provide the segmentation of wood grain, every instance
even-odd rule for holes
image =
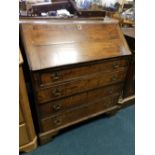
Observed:
[[[37,121],[39,125],[38,133],[40,138],[40,142],[42,143],[46,142],[60,130],[66,127],[104,113],[119,109],[120,105],[117,104],[119,96],[120,96],[128,68],[131,53],[117,22],[109,20],[105,21],[101,20],[47,20],[34,19],[30,21],[28,20],[21,23],[21,34],[26,56],[28,63],[31,76],[31,82],[34,95],[35,106],[37,113]]]
[[[117,72],[114,72],[107,74],[100,73],[89,76],[83,77],[77,80],[74,80],[70,82],[64,83],[60,85],[43,89],[40,90],[36,92],[36,95],[38,103],[42,103],[57,99],[59,99],[63,97],[72,95],[78,93],[104,86],[120,82],[122,82],[125,80],[127,68],[123,69],[125,70],[121,70]]]
[[[60,113],[68,109],[74,108],[79,106],[82,105],[86,105],[86,104],[104,97],[109,96],[116,93],[120,93],[122,89],[123,84],[121,83],[118,84],[109,86],[96,89],[82,93],[77,94],[70,97],[68,97],[58,100],[51,102],[46,103],[39,106],[39,112],[40,118],[50,117],[48,116],[53,115]]]
[[[41,121],[42,131],[45,132],[52,129],[57,128],[58,128],[63,125],[67,124],[71,122],[73,122],[84,117],[86,117],[98,112],[102,111],[103,109],[107,109],[112,107],[115,106],[116,106],[116,102],[118,98],[118,93],[117,95],[105,98],[103,98],[91,104],[87,104],[76,109],[67,111],[61,114],[62,115],[57,115],[43,119]]]
[[[19,126],[19,142],[20,146],[21,146],[28,143],[30,141],[29,138],[28,134],[25,123]]]
[[[99,60],[107,58],[117,57],[125,55],[129,55],[131,54],[129,50],[121,39],[121,34],[116,30],[120,27],[113,24],[101,23],[97,21],[96,22],[92,21],[91,23],[87,24],[87,22],[84,23],[76,21],[74,22],[69,21],[65,21],[65,25],[62,21],[58,21],[48,24],[22,24],[22,29],[24,44],[26,48],[28,57],[30,64],[31,70],[39,70],[47,68],[55,67],[80,63],[87,61],[92,61]],[[91,48],[91,53],[90,51]]]
[[[87,75],[89,75],[99,72],[105,73],[106,72],[112,72],[128,66],[128,59],[126,58],[121,58],[117,59],[112,59],[107,61],[103,61],[99,62],[91,63],[84,64],[80,66],[75,66],[74,68],[70,68],[68,67],[63,69],[63,70],[59,68],[55,69],[44,70],[33,74],[35,81],[34,80],[36,88],[37,89],[45,87],[49,87],[51,85],[57,84],[61,82],[66,82],[71,80],[77,78]]]
[[[29,147],[32,149],[36,147],[37,143],[36,140],[34,145],[34,143],[30,144],[33,146],[31,147],[28,144],[32,142],[36,136],[32,119],[31,110],[30,111],[29,101],[26,88],[23,72],[22,66],[20,62],[22,61],[19,61],[19,108],[19,124],[20,122],[19,129],[19,150],[21,151],[28,150],[28,148]],[[28,145],[27,146],[27,147],[22,147],[24,146],[24,145]],[[22,58],[21,56],[20,60]]]

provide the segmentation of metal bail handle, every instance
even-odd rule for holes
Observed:
[[[81,30],[82,29],[82,25],[78,24],[77,26],[78,30]]]
[[[61,105],[59,104],[54,104],[53,107],[54,110],[57,111],[61,109]]]
[[[57,88],[53,90],[52,93],[55,97],[61,96],[61,91]]]
[[[55,118],[54,123],[56,125],[61,125],[62,121],[61,118]]]
[[[54,80],[58,80],[59,79],[59,75],[58,72],[55,72],[51,74],[51,76]]]

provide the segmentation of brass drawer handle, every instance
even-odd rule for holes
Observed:
[[[54,120],[54,124],[57,125],[61,125],[62,123],[62,122],[61,118],[55,118]]]
[[[52,93],[55,97],[57,97],[61,96],[61,91],[60,90],[56,88],[56,89],[53,90]]]
[[[61,104],[54,104],[53,107],[54,110],[57,111],[61,109]]]
[[[54,80],[56,80],[60,79],[60,73],[56,72],[55,72],[51,74],[51,78]]]
[[[79,25],[77,25],[77,29],[80,30],[82,29],[82,27],[79,23]]]
[[[116,81],[117,79],[116,75],[115,77],[114,75],[111,79],[111,81]]]
[[[115,69],[119,67],[119,63],[117,62],[116,61],[113,65],[113,69]]]
[[[112,88],[109,90],[109,94],[112,94],[113,93],[113,89]]]

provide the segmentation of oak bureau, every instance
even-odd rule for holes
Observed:
[[[31,76],[35,101],[35,105],[39,127],[39,132],[38,134],[40,143],[45,143],[56,133],[61,129],[104,113],[116,110],[120,107],[117,103],[123,87],[127,72],[131,54],[126,42],[117,22],[110,20],[105,21],[101,20],[53,20],[43,21],[21,23],[21,32],[22,40],[28,63]]]

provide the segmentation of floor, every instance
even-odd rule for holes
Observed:
[[[101,116],[94,119],[73,127],[66,130],[61,133],[50,142],[47,144],[40,146],[35,150],[29,153],[19,154],[22,155],[134,155],[135,153],[135,106],[133,105],[119,111],[117,114],[111,117],[107,117]]]

